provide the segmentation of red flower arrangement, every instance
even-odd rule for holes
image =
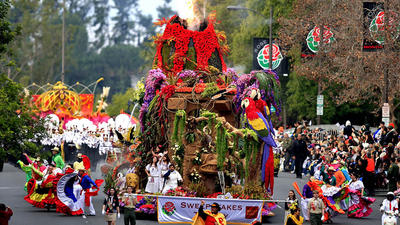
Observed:
[[[203,70],[207,70],[209,60],[215,50],[217,50],[222,64],[222,70],[225,71],[226,67],[222,56],[226,50],[221,50],[218,38],[221,38],[221,35],[217,35],[214,29],[214,20],[209,17],[209,23],[206,29],[202,31],[193,31],[185,29],[183,26],[177,23],[171,24],[178,16],[174,15],[166,24],[165,20],[165,19],[158,22],[159,25],[167,24],[165,30],[162,36],[158,36],[155,41],[157,48],[155,59],[158,68],[164,68],[162,57],[162,49],[165,42],[175,41],[175,53],[173,62],[174,64],[173,72],[176,74],[184,69],[185,59],[187,56],[190,40],[192,38],[196,52],[197,69]]]

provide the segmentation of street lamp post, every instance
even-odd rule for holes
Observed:
[[[273,53],[272,46],[272,31],[273,13],[273,8],[271,5],[270,11],[270,15],[269,19],[259,12],[257,11],[256,10],[241,6],[227,6],[227,9],[230,10],[234,10],[238,11],[239,10],[243,10],[250,11],[264,18],[268,21],[269,21],[269,69],[272,70],[272,51]]]

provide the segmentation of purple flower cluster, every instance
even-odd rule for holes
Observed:
[[[157,205],[156,201],[156,197],[143,197],[136,205],[136,210],[147,214],[154,214],[156,213]],[[140,208],[140,207],[144,205],[151,205],[154,207],[150,208],[144,207]]]
[[[145,91],[144,102],[141,107],[139,117],[139,119],[143,130],[144,120],[143,122],[144,116],[147,112],[148,107],[151,101],[155,96],[156,95],[156,91],[161,89],[163,86],[167,85],[166,78],[166,76],[161,69],[154,69],[150,70],[146,79],[145,86]]]
[[[249,93],[250,87],[253,88],[258,88],[259,84],[256,78],[253,74],[242,74],[234,81],[230,84],[236,86],[236,91],[237,89],[236,95],[233,100],[235,104],[237,113],[238,112],[240,112],[240,104],[243,98],[245,98]]]
[[[227,68],[227,69],[224,73],[225,76],[229,78],[233,81],[235,81],[233,82],[237,81],[239,77],[236,71],[232,68]]]
[[[197,78],[197,73],[195,71],[191,70],[184,70],[178,74],[178,78],[183,79],[181,80],[192,79]]]
[[[253,88],[259,89],[260,84],[256,76],[257,72],[258,73],[262,71],[251,71],[251,74],[244,74],[238,77],[238,79],[234,81],[230,84],[236,86],[237,91],[236,95],[233,100],[235,104],[236,108],[236,112],[241,112],[240,105],[243,98],[248,97],[250,93]],[[281,101],[277,95],[274,91],[277,87],[273,87],[270,82],[267,90],[260,89],[262,98],[270,105],[274,106],[276,110],[276,114],[279,118],[279,114],[281,111]],[[280,84],[279,78],[277,74],[272,70],[263,70],[262,72],[273,75],[277,85],[279,86]]]

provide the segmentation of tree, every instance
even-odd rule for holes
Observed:
[[[304,43],[307,35],[314,26],[322,27],[321,31],[313,39],[322,39],[322,33],[326,35],[323,42],[318,47],[315,57],[302,59],[302,63],[294,66],[294,71],[300,76],[304,76],[315,81],[321,85],[322,90],[331,89],[336,95],[331,97],[336,104],[348,102],[367,101],[378,106],[387,101],[391,108],[391,119],[396,122],[395,111],[400,106],[394,104],[394,100],[400,96],[398,90],[400,83],[398,83],[400,66],[398,62],[399,52],[394,49],[398,49],[399,41],[398,36],[400,20],[399,14],[400,5],[399,1],[384,1],[385,12],[390,12],[385,16],[389,24],[384,24],[381,30],[384,41],[384,49],[373,52],[363,52],[363,39],[375,41],[369,30],[364,28],[365,22],[362,2],[354,0],[346,1],[332,1],[304,0],[293,3],[293,10],[289,17],[280,21],[281,26],[279,38],[287,49],[294,48],[299,48],[299,43]],[[330,43],[326,43],[331,34],[327,31],[332,31],[335,40]],[[379,107],[374,111],[379,113]]]
[[[99,48],[103,47],[108,39],[108,29],[109,25],[107,20],[109,12],[108,0],[96,0],[93,2],[94,6],[94,15],[92,24],[95,28],[96,27],[94,31],[96,35],[96,39],[93,44],[95,49],[99,49]]]
[[[30,107],[27,103],[22,87],[8,78],[4,73],[0,73],[0,128],[2,132],[0,134],[0,163],[4,162],[7,156],[18,156],[24,150],[28,150],[26,149],[34,146],[29,143],[33,140],[39,141],[44,131],[43,124],[41,120],[37,118],[36,114],[31,111]],[[6,51],[10,50],[10,43],[14,40],[17,33],[15,29],[12,28],[12,24],[7,20],[6,16],[10,6],[9,1],[2,1],[0,4],[0,56],[3,56]]]
[[[112,17],[112,19],[115,23],[113,30],[112,40],[114,44],[126,44],[133,40],[133,35],[131,31],[134,29],[134,24],[133,20],[130,15],[131,15],[131,9],[136,8],[137,6],[137,0],[113,0],[115,6],[114,7],[117,11],[117,12],[116,16]]]

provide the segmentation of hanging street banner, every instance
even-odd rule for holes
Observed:
[[[261,221],[263,202],[262,200],[253,200],[231,199],[209,199],[193,198],[170,196],[157,196],[157,209],[158,207],[157,215],[159,223],[186,223],[191,224],[201,204],[201,200],[205,200],[204,210],[211,210],[212,203],[217,202],[221,208],[221,213],[225,215],[227,224],[251,224],[255,221]]]
[[[321,37],[320,34],[320,28],[316,26],[309,28],[309,32],[305,38],[305,42],[303,43],[302,48],[301,57],[304,58],[313,58],[319,50]],[[329,26],[322,26],[324,27],[323,32],[323,44],[326,46],[323,48],[327,50],[325,51],[329,51],[329,48],[333,42],[335,42],[334,34]]]
[[[269,39],[265,38],[253,38],[253,70],[262,70],[269,69]],[[287,57],[284,57],[278,44],[275,42],[272,46],[272,69],[279,75],[285,75],[289,74],[289,70],[288,61]]]

